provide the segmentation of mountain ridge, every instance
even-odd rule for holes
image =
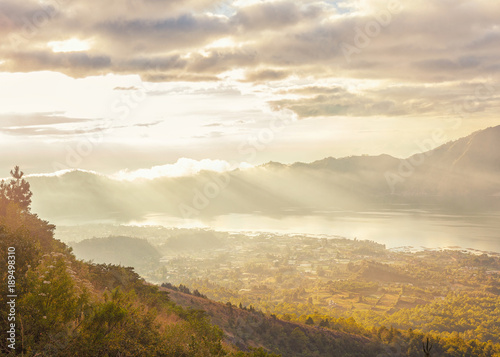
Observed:
[[[497,196],[500,189],[500,150],[496,150],[500,141],[500,125],[479,131],[458,140],[448,142],[432,150],[401,159],[385,154],[374,156],[355,156],[340,158],[329,157],[309,163],[284,164],[271,162],[252,168],[221,173],[204,171],[192,176],[178,177],[164,177],[131,181],[120,181],[102,175],[84,171],[75,171],[58,176],[41,176],[29,178],[35,197],[33,204],[40,214],[55,221],[88,220],[97,219],[124,222],[143,220],[146,216],[155,214],[186,218],[197,216],[212,217],[225,214],[262,212],[267,215],[280,216],[292,211],[308,214],[320,210],[354,210],[369,206],[376,208],[385,208],[395,203],[421,204],[425,200],[439,205],[448,200],[451,207],[456,199],[478,201],[474,208],[482,206],[486,209],[499,208]]]

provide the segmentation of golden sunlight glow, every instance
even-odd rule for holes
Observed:
[[[62,41],[52,41],[48,43],[48,47],[52,49],[53,52],[76,52],[89,50],[91,47],[89,41],[84,41],[74,38]]]
[[[227,48],[234,47],[236,44],[232,38],[230,37],[225,37],[220,39],[219,39],[211,43],[205,47],[206,49],[215,48]]]

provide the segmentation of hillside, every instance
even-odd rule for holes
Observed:
[[[218,303],[205,298],[195,296],[165,288],[159,290],[168,292],[171,299],[177,304],[186,308],[206,311],[212,322],[223,330],[227,342],[235,345],[244,350],[250,347],[262,347],[272,352],[292,357],[315,355],[324,356],[346,356],[353,353],[357,356],[371,356],[379,348],[373,339],[363,336],[280,320],[257,311],[252,308],[241,308],[235,305]]]
[[[331,318],[317,313],[307,316],[304,323],[279,320],[275,315],[266,315],[250,306],[217,303],[202,297],[179,291],[175,288],[159,288],[168,293],[175,303],[185,308],[205,311],[212,322],[224,331],[226,341],[243,349],[253,346],[258,346],[286,357],[319,356],[399,356],[418,357],[427,355],[422,350],[423,341],[430,337],[432,342],[432,356],[460,357],[481,356],[495,357],[500,353],[500,345],[491,342],[469,341],[461,339],[456,333],[450,334],[423,333],[419,330],[390,328],[384,326],[368,328],[358,323],[352,318]],[[424,307],[421,311],[417,311],[412,316],[419,324],[432,323],[426,313],[430,313],[434,307]],[[453,303],[464,304],[464,299],[457,298]],[[438,309],[448,309],[447,304],[438,305]],[[492,304],[490,300],[485,304]],[[471,308],[466,304],[465,308]]]

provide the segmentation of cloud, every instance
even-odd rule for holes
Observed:
[[[188,13],[175,17],[169,17],[154,20],[150,19],[137,19],[126,21],[119,19],[109,21],[97,24],[94,31],[100,35],[103,42],[113,50],[116,54],[131,55],[136,54],[139,49],[143,53],[154,54],[155,58],[159,52],[174,51],[195,48],[207,44],[220,37],[226,35],[229,31],[227,20],[223,17],[217,17],[206,14],[192,14]]]
[[[193,136],[193,138],[198,139],[216,138],[220,138],[220,137],[224,136],[224,133],[220,131],[212,131],[207,134],[203,135],[199,135]]]
[[[499,104],[500,97],[491,81],[484,79],[480,81],[464,82],[448,82],[437,85],[431,85],[417,83],[410,85],[394,85],[383,87],[378,85],[374,85],[368,88],[358,88],[351,84],[352,89],[348,89],[349,85],[328,87],[324,86],[298,86],[278,93],[286,98],[268,102],[272,109],[277,110],[288,109],[293,111],[301,118],[324,116],[350,116],[354,117],[375,116],[405,116],[412,115],[427,116],[458,115],[453,111],[457,108],[465,112],[470,116],[477,112],[481,112],[488,107],[494,107]],[[469,109],[464,108],[465,102]],[[288,98],[292,94],[295,98]]]
[[[48,6],[34,0],[19,1],[5,0],[0,5],[0,34],[5,40],[0,47],[0,71],[23,72],[48,70],[61,72],[74,77],[84,77],[110,73],[139,74],[143,80],[155,82],[197,82],[224,81],[230,72],[241,72],[241,85],[253,84],[275,94],[286,93],[297,97],[272,99],[272,108],[290,108],[302,116],[349,116],[400,115],[436,112],[444,107],[430,95],[422,94],[421,88],[435,94],[434,86],[454,92],[453,85],[440,85],[459,81],[472,83],[482,77],[491,79],[494,86],[499,86],[500,29],[498,25],[499,2],[487,0],[473,0],[402,2],[402,8],[395,11],[386,1],[373,0],[333,2],[329,1],[245,1],[201,0],[171,1],[145,0],[110,0],[105,3],[95,0],[52,1]],[[379,91],[357,92],[341,84],[321,89],[312,83],[327,80],[333,83],[336,79],[381,80]],[[49,43],[63,43],[70,40],[90,44],[86,50],[75,52],[53,52]],[[404,94],[383,89],[399,83]],[[446,100],[446,104],[463,100],[467,93],[459,93],[454,100]],[[495,96],[493,105],[499,105]],[[423,100],[435,106],[424,105]],[[393,95],[383,97],[382,93]]]
[[[200,71],[211,79],[232,68],[242,68],[258,75],[259,67],[280,68],[281,73],[300,73],[317,77],[341,75],[371,78],[385,77],[416,81],[438,81],[452,79],[459,70],[466,76],[472,77],[484,72],[496,64],[500,49],[500,31],[497,26],[500,3],[483,0],[465,0],[438,2],[428,0],[414,4],[404,3],[403,11],[390,13],[387,2],[377,0],[347,1],[341,6],[332,2],[303,1],[299,3],[288,0],[278,1],[251,2],[249,6],[223,1],[178,1],[132,0],[103,2],[76,0],[63,5],[55,2],[48,8],[33,0],[20,2],[7,0],[1,4],[3,16],[0,22],[0,31],[8,40],[0,48],[0,57],[7,62],[2,66],[9,71],[55,70],[75,76],[99,75],[103,70],[118,73],[137,73],[150,77],[151,69],[158,69],[157,80],[174,81],[187,77],[193,80],[205,80],[205,76],[195,77]],[[53,41],[65,41],[70,39],[93,42],[91,48],[84,52],[54,53],[46,45]],[[362,36],[364,45],[359,46],[348,62],[340,46],[343,43],[354,46]],[[210,48],[210,44],[225,38],[230,39],[232,44],[222,48]],[[256,75],[248,80],[262,81],[261,76]],[[273,79],[270,71],[266,79]]]
[[[247,72],[245,80],[247,82],[258,83],[266,81],[275,81],[284,79],[290,76],[291,73],[286,71],[269,69],[265,69],[263,70],[259,70]]]
[[[133,126],[138,127],[145,127],[149,128],[149,127],[158,125],[159,124],[163,122],[161,121],[153,121],[155,122],[141,123],[133,124]]]
[[[112,130],[123,129],[133,127],[138,127],[149,128],[163,123],[162,120],[147,122],[132,123],[125,125],[118,123],[105,122],[101,119],[74,118],[63,116],[61,112],[50,112],[46,113],[14,114],[0,114],[0,133],[13,136],[40,137],[46,136],[51,137],[64,137],[86,135]]]
[[[222,172],[228,171],[237,168],[248,168],[253,166],[246,163],[239,164],[238,167],[232,167],[231,164],[223,160],[218,160],[204,159],[199,161],[186,158],[179,158],[176,163],[158,166],[155,166],[149,169],[141,169],[132,171],[124,170],[120,171],[110,177],[118,180],[129,181],[140,179],[154,179],[164,177],[176,177],[191,176],[199,173],[203,171]]]
[[[10,135],[17,136],[28,136],[26,137],[35,136],[68,136],[89,135],[89,134],[101,132],[107,128],[103,128],[97,127],[89,129],[60,129],[52,127],[34,126],[28,127],[18,127],[0,128],[0,132]]]
[[[186,73],[170,74],[149,72],[142,75],[144,80],[150,82],[212,82],[221,80],[217,76],[213,75],[201,75],[194,73]],[[152,92],[147,94],[156,95],[162,95],[165,93],[159,92]]]
[[[139,90],[139,88],[135,86],[122,87],[118,86],[119,87],[116,87],[112,90],[123,91],[134,91]]]
[[[269,103],[274,110],[290,109],[302,118],[320,116],[360,116],[383,115],[401,115],[406,114],[407,110],[404,105],[398,105],[393,101],[382,98],[377,98],[367,95],[370,92],[360,94],[352,93],[344,89],[337,88],[329,89],[318,87],[307,87],[302,90],[296,88],[295,92],[308,94],[308,96],[298,99],[273,101]],[[323,94],[311,95],[316,90]]]
[[[272,29],[273,30],[279,29],[282,30],[289,26],[295,25],[301,22],[317,18],[321,13],[322,9],[318,6],[312,5],[299,5],[295,2],[287,1],[260,3],[240,8],[231,19],[232,24],[242,33],[248,33],[248,31],[255,31],[260,32]]]
[[[58,112],[52,113],[11,114],[0,114],[0,133],[15,136],[62,136],[88,134],[103,130],[101,128],[93,126],[93,127],[83,129],[80,124],[84,124],[88,127],[88,124],[96,121],[95,119],[73,118],[63,116]]]
[[[43,126],[59,124],[66,124],[81,123],[85,122],[92,121],[92,119],[77,118],[71,118],[60,115],[63,113],[57,112],[53,112],[51,113],[43,113],[21,114],[0,114],[0,128],[19,127],[39,126]]]
[[[33,51],[18,51],[11,53],[6,64],[3,65],[5,70],[13,72],[19,70],[20,66],[33,71],[39,71],[50,70],[65,73],[69,71],[75,76],[85,76],[89,74],[102,74],[102,71],[110,68],[111,64],[111,57],[104,55],[93,55],[83,52],[61,52],[55,53],[48,50],[37,50]]]
[[[327,87],[323,86],[304,86],[302,87],[296,87],[282,91],[281,94],[286,94],[290,93],[291,94],[308,95],[329,94],[338,93],[342,91],[342,88],[338,86]]]

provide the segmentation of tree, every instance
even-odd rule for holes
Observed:
[[[304,349],[306,348],[307,344],[309,341],[309,339],[302,330],[297,327],[292,331],[292,332],[290,336],[290,342],[292,346],[296,351],[300,353]]]
[[[324,320],[322,319],[319,324],[320,327],[328,327],[326,328],[330,327],[329,319],[328,318]]]
[[[20,209],[26,212],[30,210],[31,201],[32,193],[30,189],[30,184],[23,178],[24,172],[20,171],[19,166],[15,166],[15,168],[10,171],[12,178],[8,184],[4,179],[0,183],[0,201],[4,201],[2,206],[6,203],[13,202],[18,205]]]
[[[311,317],[307,317],[309,318],[305,321],[305,324],[310,325],[314,325],[314,321]]]
[[[426,356],[430,356],[430,352],[433,346],[431,343],[429,346],[429,339],[428,337],[425,345],[422,341],[423,350]]]

